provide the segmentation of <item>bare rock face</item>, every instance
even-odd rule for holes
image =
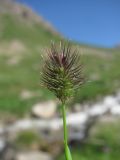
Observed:
[[[29,99],[35,96],[35,94],[31,91],[27,90],[23,90],[20,95],[20,97],[22,100]]]
[[[48,154],[42,152],[34,151],[30,151],[32,152],[28,152],[18,153],[16,156],[16,160],[52,160],[52,157]]]
[[[50,118],[54,117],[54,116],[56,112],[56,108],[57,106],[56,102],[52,101],[48,101],[46,102],[38,103],[34,105],[32,109],[32,113],[35,117],[42,118]]]

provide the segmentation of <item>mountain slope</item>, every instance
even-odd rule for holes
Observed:
[[[8,41],[16,40],[16,39],[20,41],[26,45],[32,46],[34,45],[45,44],[52,39],[59,37],[59,35],[51,25],[47,22],[42,19],[42,17],[38,16],[30,9],[21,5],[21,4],[16,3],[9,0],[1,0],[0,3],[0,32],[1,30],[0,39],[2,41]]]
[[[31,109],[32,105],[42,100],[42,101],[48,99],[55,98],[53,94],[43,88],[40,88],[40,76],[39,74],[41,66],[41,56],[44,52],[43,49],[49,45],[51,40],[58,41],[61,39],[61,36],[57,33],[55,29],[51,26],[39,16],[34,13],[30,9],[12,1],[8,0],[0,0],[0,118],[5,117],[4,114],[8,114],[12,115],[17,116],[25,115]],[[120,81],[120,74],[119,70],[120,66],[119,61],[120,58],[119,49],[103,49],[74,43],[83,54],[82,59],[83,64],[84,62],[84,72],[87,79],[91,81],[91,82],[85,84],[76,95],[76,97],[73,101],[73,103],[86,101],[90,100],[94,100],[98,97],[104,96],[106,94],[112,93],[117,90],[120,86],[119,79]]]

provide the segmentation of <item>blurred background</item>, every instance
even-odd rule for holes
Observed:
[[[84,66],[83,71],[87,81],[76,93],[74,98],[68,102],[67,113],[67,120],[69,132],[69,143],[74,160],[119,160],[120,154],[120,30],[120,0],[90,0],[83,0],[59,1],[53,0],[49,1],[39,0],[0,0],[0,160],[64,160],[63,133],[62,120],[60,112],[60,103],[52,93],[45,89],[40,87],[40,71],[42,64],[42,60],[41,56],[45,53],[45,49],[50,46],[51,41],[60,42],[60,40],[67,39],[78,49],[81,55],[81,60]]]

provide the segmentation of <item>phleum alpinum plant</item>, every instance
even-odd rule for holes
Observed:
[[[66,103],[74,94],[79,87],[80,87],[84,80],[82,74],[82,68],[80,55],[76,48],[75,50],[70,43],[60,43],[60,45],[55,45],[57,44],[52,43],[50,49],[47,50],[47,56],[44,57],[44,66],[43,64],[41,75],[42,85],[48,89],[48,90],[52,91],[61,102],[62,115],[63,119],[64,135],[64,140],[65,154],[66,160],[72,160],[72,158],[68,145],[68,138],[66,122]]]

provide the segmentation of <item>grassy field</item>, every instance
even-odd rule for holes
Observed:
[[[40,83],[40,79],[41,59],[41,55],[45,53],[42,50],[49,46],[51,39],[58,42],[60,39],[60,37],[49,32],[45,28],[39,24],[34,23],[34,24],[25,23],[25,21],[16,21],[16,17],[12,17],[11,15],[4,14],[6,15],[0,15],[0,21],[2,25],[3,31],[0,37],[1,44],[0,45],[0,112],[2,117],[2,113],[11,114],[15,116],[22,116],[29,112],[32,105],[42,100],[51,99],[55,98],[53,94],[43,88],[41,90]],[[119,50],[115,49],[99,48],[82,45],[76,43],[76,45],[82,54],[81,58],[84,66],[83,70],[86,78],[88,82],[84,85],[81,88],[75,96],[75,99],[73,99],[72,103],[94,100],[98,97],[103,96],[107,94],[114,93],[120,86],[119,79],[120,81],[120,73],[119,71],[120,65],[119,61],[120,57]],[[32,92],[35,96],[28,99],[21,99],[21,93],[25,90]]]
[[[19,63],[14,65],[7,64],[9,60],[9,56],[4,55],[0,55],[0,110],[2,111],[6,111],[21,115],[25,113],[26,111],[30,109],[33,104],[38,102],[41,100],[50,99],[55,97],[51,93],[46,90],[42,88],[41,90],[40,85],[40,63],[41,65],[40,53],[34,52],[33,50],[33,53],[26,53],[24,56],[23,54]],[[112,93],[117,90],[120,84],[119,83],[120,76],[119,69],[119,61],[120,55],[113,53],[111,58],[110,59],[105,57],[105,58],[93,55],[86,55],[82,56],[83,61],[84,65],[85,71],[84,70],[86,76],[90,82],[88,82],[84,85],[83,85],[79,91],[75,96],[73,103],[86,101],[91,100],[93,100],[99,96],[101,96]],[[35,93],[37,95],[35,96],[34,96],[29,99],[21,99],[20,96],[22,92],[22,91],[27,90]],[[92,76],[94,77],[97,79],[92,79]]]

